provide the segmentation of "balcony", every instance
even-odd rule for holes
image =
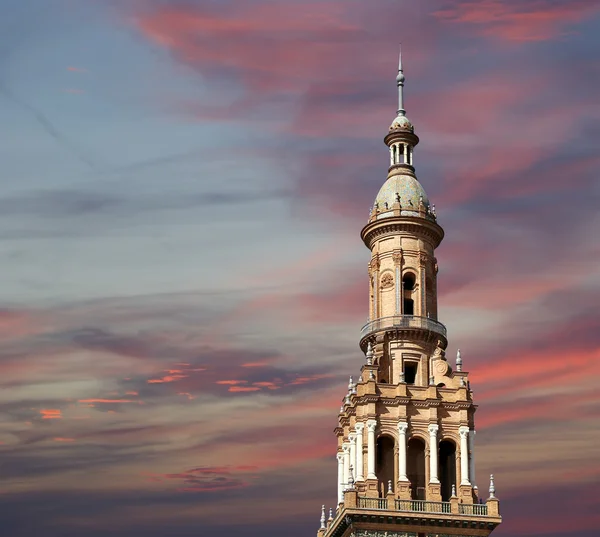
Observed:
[[[357,490],[345,490],[344,501],[339,505],[335,516],[318,533],[318,537],[342,537],[353,532],[357,535],[362,535],[376,527],[382,536],[386,531],[393,535],[404,535],[416,537],[420,534],[432,535],[477,535],[481,537],[487,537],[502,520],[499,511],[499,500],[494,497],[488,498],[485,504],[477,504],[461,503],[458,497],[454,496],[448,501],[439,501],[400,499],[390,492],[385,498],[360,496]]]
[[[430,318],[410,315],[396,315],[376,319],[363,326],[361,330],[361,339],[372,333],[387,329],[403,329],[410,330],[414,329],[432,332],[441,336],[445,339],[447,335],[446,327],[441,323]]]
[[[358,509],[381,510],[393,510],[414,513],[439,514],[448,514],[452,513],[451,502],[439,502],[420,500],[403,500],[395,499],[393,507],[390,503],[387,498],[380,498],[358,497],[357,505]],[[488,516],[487,504],[458,504],[458,514],[473,516]]]

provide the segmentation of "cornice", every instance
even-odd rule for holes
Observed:
[[[431,242],[435,249],[440,244],[444,236],[444,230],[435,222],[425,218],[414,216],[391,216],[378,220],[374,220],[365,225],[361,232],[361,237],[366,246],[372,250],[374,245],[375,240],[390,236],[394,236],[402,232],[418,236]]]

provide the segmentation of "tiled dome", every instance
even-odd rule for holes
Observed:
[[[419,216],[419,204],[421,196],[426,210],[428,210],[430,205],[428,197],[419,181],[410,175],[394,175],[388,179],[381,188],[376,198],[376,202],[379,212],[378,219],[393,216],[393,207],[396,202],[396,194],[400,195],[401,213],[404,216]]]
[[[409,119],[405,116],[400,115],[395,118],[390,127],[390,131],[397,129],[407,130],[413,133],[414,129],[412,124]]]

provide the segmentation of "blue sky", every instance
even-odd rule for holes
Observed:
[[[592,536],[598,534],[598,405],[599,311],[598,60],[600,12],[594,2],[537,0],[476,2],[315,0],[144,1],[0,0],[0,255],[4,278],[0,317],[0,449],[5,466],[0,515],[10,536],[136,536],[219,534],[274,535],[293,518],[292,537],[316,531],[321,503],[335,502],[335,417],[350,374],[357,374],[363,359],[356,344],[367,314],[367,251],[358,236],[387,171],[388,156],[382,139],[395,112],[395,70],[398,41],[404,44],[407,110],[421,141],[415,152],[416,171],[447,234],[438,251],[440,320],[449,328],[449,356],[460,346],[478,402],[478,475],[495,474],[505,522],[497,535]]]

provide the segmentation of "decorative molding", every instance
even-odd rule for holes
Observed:
[[[391,272],[386,272],[382,275],[381,280],[381,289],[386,289],[393,288],[394,286],[394,278]]]

